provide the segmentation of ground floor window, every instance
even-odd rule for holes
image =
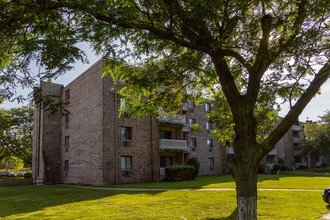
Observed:
[[[69,171],[69,160],[65,160],[64,163],[64,171]]]
[[[208,158],[208,165],[211,167],[215,166],[214,165],[214,159],[215,158],[212,157]]]
[[[169,167],[173,165],[173,157],[167,156],[161,156],[160,159],[160,167]]]
[[[121,159],[121,169],[124,170],[131,170],[132,168],[132,156],[122,156]]]

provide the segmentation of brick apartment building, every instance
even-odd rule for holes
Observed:
[[[125,116],[118,118],[118,111],[121,101],[117,94],[110,76],[101,77],[104,61],[100,60],[67,86],[56,84],[41,83],[42,95],[69,102],[67,109],[71,113],[63,116],[59,113],[50,117],[47,111],[37,108],[35,111],[33,135],[33,172],[36,183],[60,182],[78,184],[91,184],[95,185],[150,181],[158,181],[164,177],[166,166],[185,163],[189,157],[197,157],[200,164],[200,175],[214,175],[226,172],[226,148],[219,142],[214,140],[209,131],[212,125],[207,121],[206,114],[212,107],[209,102],[199,106],[194,106],[193,102],[183,105],[180,114],[163,118],[158,118],[151,116],[145,117],[139,120]],[[189,125],[196,123],[202,125],[200,132],[192,132]]]
[[[232,148],[228,147],[214,139],[210,132],[212,125],[207,119],[206,115],[212,108],[211,102],[196,106],[191,102],[183,104],[181,112],[173,116],[156,118],[152,116],[145,117],[139,120],[126,116],[118,118],[118,112],[121,102],[110,76],[101,78],[104,62],[102,58],[67,86],[42,82],[40,86],[43,96],[48,96],[54,99],[61,100],[69,103],[67,108],[70,113],[64,116],[58,113],[50,117],[47,111],[37,108],[34,115],[33,142],[33,172],[35,183],[62,183],[98,185],[150,181],[158,181],[164,177],[166,166],[181,164],[185,164],[188,158],[196,157],[200,163],[200,175],[215,175],[227,173],[226,161],[233,153]],[[294,157],[293,137],[283,138],[276,147],[265,159],[268,164],[276,163],[279,157],[285,159],[291,168]],[[200,131],[194,133],[190,127],[194,123],[201,125]]]

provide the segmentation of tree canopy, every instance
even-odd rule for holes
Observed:
[[[330,111],[328,111],[322,116],[320,116],[320,120],[317,122],[306,122],[304,126],[305,141],[305,145],[303,150],[304,154],[310,154],[316,156],[320,155],[325,156],[330,156]]]
[[[26,163],[31,163],[32,159],[32,121],[33,113],[32,108],[28,107],[23,107],[19,108],[13,108],[9,110],[1,109],[0,110],[0,161],[4,158],[14,156],[21,159]]]
[[[237,184],[238,214],[240,219],[256,219],[256,180],[258,163],[276,144],[329,77],[330,71],[329,17],[330,5],[328,0],[272,1],[237,1],[221,0],[197,1],[165,0],[159,1],[143,0],[139,1],[131,0],[86,0],[76,1],[54,0],[18,1],[0,0],[0,35],[3,40],[0,44],[1,96],[7,98],[12,97],[12,91],[18,83],[24,86],[33,83],[36,77],[42,79],[53,78],[72,68],[71,64],[77,60],[85,61],[85,54],[77,47],[77,43],[87,41],[96,52],[111,59],[105,67],[105,73],[109,73],[119,82],[124,84],[120,92],[130,103],[131,112],[139,114],[147,112],[155,112],[158,106],[174,111],[184,101],[190,98],[210,98],[215,101],[219,111],[212,116],[217,123],[218,137],[226,136],[231,137],[235,153],[234,157],[228,163]],[[266,125],[275,119],[274,109],[278,109],[277,97],[290,103],[291,109],[278,126],[269,132]],[[29,70],[29,65],[34,60],[41,68],[37,74],[32,74]],[[117,62],[134,65],[130,68]],[[223,115],[224,109],[230,113]]]

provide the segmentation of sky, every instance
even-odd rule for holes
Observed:
[[[316,95],[308,105],[299,117],[299,120],[303,122],[307,120],[311,120],[315,121],[319,120],[318,116],[324,115],[327,110],[330,110],[330,79],[322,86],[320,95]],[[53,81],[56,83],[62,84],[65,86],[75,79],[97,61],[101,58],[97,56],[88,48],[90,47],[86,44],[81,45],[81,49],[85,51],[88,57],[89,63],[84,64],[80,62],[75,63],[75,67],[74,69]],[[20,106],[15,102],[11,103],[7,101],[2,104],[0,104],[0,108],[10,109],[9,108]],[[289,105],[284,105],[280,107],[282,107],[282,111],[280,112],[280,116],[284,116],[289,110]],[[32,91],[30,90],[19,91],[20,94],[26,95]]]

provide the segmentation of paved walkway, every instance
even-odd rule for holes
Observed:
[[[103,187],[83,186],[72,185],[68,185],[66,186],[78,187],[96,189],[102,190],[121,191],[138,191],[142,192],[153,191],[168,191],[172,190],[185,191],[234,191],[237,189],[233,188],[211,188],[191,189],[159,189],[139,188],[113,188]],[[258,191],[297,191],[316,192],[323,192],[323,190],[305,189],[284,189],[266,188],[258,188]],[[330,213],[328,213],[321,217],[320,220],[330,220]]]

